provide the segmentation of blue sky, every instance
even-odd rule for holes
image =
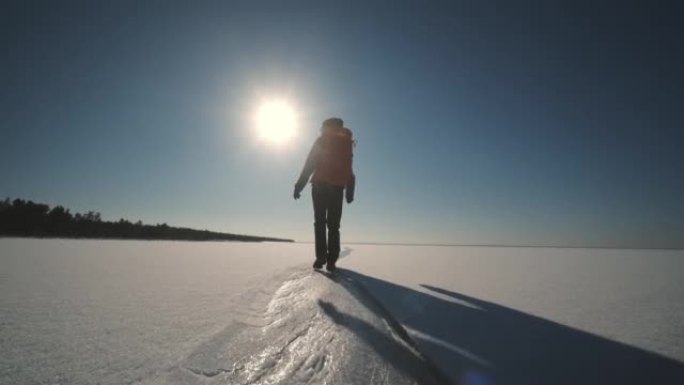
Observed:
[[[375,242],[684,247],[684,165],[682,123],[684,95],[684,56],[677,38],[683,34],[677,8],[625,2],[409,2],[188,2],[174,1],[60,2],[9,1],[0,13],[3,51],[0,68],[0,195],[64,205],[76,211],[99,210],[105,219],[123,218],[222,231],[287,237],[305,241],[313,239],[312,212],[308,188],[302,200],[292,200],[292,187],[323,118],[341,116],[357,138],[355,168],[358,180],[357,200],[344,209],[341,240]],[[253,123],[254,111],[263,100],[288,99],[299,115],[299,132],[289,144],[278,147],[258,140]]]

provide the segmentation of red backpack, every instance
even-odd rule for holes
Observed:
[[[345,127],[340,129],[333,129],[324,131],[321,137],[320,150],[317,167],[312,179],[313,182],[325,182],[337,186],[347,186],[353,177],[352,164],[354,142],[352,138],[352,132]]]

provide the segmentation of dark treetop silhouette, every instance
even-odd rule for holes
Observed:
[[[48,205],[19,199],[12,201],[8,198],[0,202],[0,236],[41,237],[93,238],[164,240],[214,240],[247,241],[257,242],[262,241],[274,241],[291,242],[293,241],[284,239],[214,232],[206,230],[196,230],[188,228],[173,227],[166,224],[146,225],[139,221],[133,223],[124,219],[117,221],[103,221],[99,213],[91,211],[85,214],[77,213],[73,215],[69,210],[61,206],[56,206],[51,209]]]

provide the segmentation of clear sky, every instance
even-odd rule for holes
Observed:
[[[550,1],[386,1],[310,1],[7,1],[0,8],[0,195],[63,205],[77,211],[98,210],[105,219],[129,219],[229,232],[287,237],[303,241],[313,240],[313,217],[309,187],[300,201],[292,200],[292,188],[323,118],[341,116],[357,138],[354,162],[358,183],[355,203],[344,207],[342,241],[668,247],[684,247],[684,74],[682,10],[664,2]],[[278,145],[260,139],[253,122],[256,109],[268,100],[286,100],[297,114],[297,132],[291,140]]]

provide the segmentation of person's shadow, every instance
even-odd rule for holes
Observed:
[[[400,329],[398,335],[407,334],[401,325],[406,326],[413,341],[454,383],[467,385],[502,384],[524,385],[535,384],[601,385],[608,384],[684,384],[684,363],[648,351],[569,327],[506,307],[428,285],[421,285],[437,295],[431,295],[386,281],[344,269],[338,269],[336,281],[380,317],[389,318],[388,324]],[[392,308],[409,315],[398,322],[391,319]],[[357,334],[361,339],[370,335],[359,330]],[[330,309],[321,304],[327,315],[332,316]],[[341,319],[344,315],[337,312],[333,318]]]
[[[397,371],[415,383],[429,385],[446,384],[450,382],[438,371],[427,363],[422,356],[416,355],[391,337],[390,333],[384,333],[368,322],[353,315],[341,311],[331,302],[319,300],[318,304],[322,311],[337,325],[347,328],[363,341],[379,356],[389,364]]]

